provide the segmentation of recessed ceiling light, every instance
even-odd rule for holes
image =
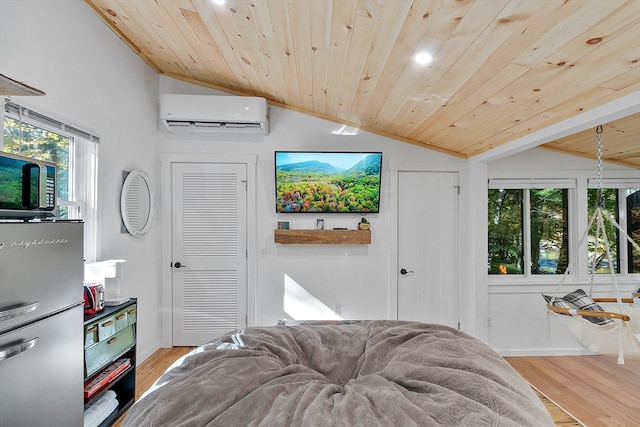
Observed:
[[[217,5],[221,6],[225,4],[226,2],[226,0],[211,0],[211,2]]]
[[[422,52],[415,55],[414,60],[419,64],[427,64],[431,62],[432,60],[432,55],[426,52]]]

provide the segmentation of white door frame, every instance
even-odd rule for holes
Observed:
[[[428,172],[400,171],[398,191],[399,198],[398,221],[399,236],[398,251],[399,267],[410,269],[411,273],[398,279],[398,319],[437,323],[456,328],[460,327],[460,297],[458,276],[460,271],[459,228],[460,223],[459,208],[460,190],[458,172]],[[416,238],[416,233],[428,239]]]
[[[257,184],[256,175],[257,155],[237,154],[170,153],[160,154],[161,187],[158,194],[160,199],[161,213],[161,232],[162,236],[161,253],[161,346],[167,348],[172,346],[172,269],[171,265],[172,257],[172,232],[171,163],[213,163],[221,164],[225,163],[246,164],[247,168],[247,325],[255,325],[257,313],[257,243],[256,188]]]
[[[389,184],[390,192],[390,204],[393,208],[391,213],[390,224],[396,224],[396,226],[391,225],[389,229],[389,243],[390,247],[389,256],[389,268],[388,272],[389,294],[388,319],[398,319],[398,251],[398,229],[399,207],[398,189],[400,172],[457,172],[459,176],[460,193],[459,204],[459,239],[458,244],[460,269],[458,277],[459,295],[459,313],[460,329],[472,335],[476,334],[476,313],[477,293],[475,281],[471,280],[474,270],[473,265],[470,261],[470,254],[475,254],[475,246],[468,240],[473,236],[469,234],[469,203],[469,173],[465,165],[453,163],[445,163],[423,164],[407,164],[399,169],[390,169],[390,180]]]

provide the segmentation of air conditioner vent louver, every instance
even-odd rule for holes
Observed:
[[[170,128],[182,128],[187,129],[191,126],[193,122],[183,121],[170,121],[170,120],[166,122],[167,127]]]
[[[247,134],[269,134],[268,106],[264,98],[254,97],[189,95],[161,94],[160,117],[165,128],[171,132],[211,132]]]
[[[208,123],[210,122],[188,122],[190,127],[195,127],[201,129],[219,129],[225,125],[222,123],[214,122]]]
[[[231,122],[229,123],[223,123],[222,125],[227,128],[250,129],[259,129],[260,125],[257,123],[235,123]]]

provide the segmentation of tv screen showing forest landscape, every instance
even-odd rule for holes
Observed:
[[[291,152],[275,151],[276,213],[309,213],[316,212],[339,213],[379,213],[380,197],[382,152]]]

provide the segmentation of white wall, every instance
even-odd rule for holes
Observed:
[[[126,259],[125,275],[122,281],[122,290],[139,298],[138,334],[138,354],[142,360],[157,349],[160,335],[159,320],[159,220],[146,237],[137,239],[120,232],[119,201],[123,170],[144,169],[150,174],[152,182],[157,181],[157,120],[158,76],[96,16],[88,6],[79,0],[1,0],[0,5],[0,73],[45,91],[47,95],[39,97],[13,97],[14,101],[74,126],[94,132],[102,138],[99,153],[99,216],[98,259]],[[79,283],[78,294],[80,299],[82,288]]]
[[[342,125],[281,108],[270,106],[271,132],[256,142],[256,137],[233,141],[214,135],[190,135],[171,133],[161,130],[160,146],[161,156],[176,153],[252,154],[257,156],[256,238],[257,258],[257,282],[250,285],[250,291],[258,302],[254,319],[255,324],[275,324],[278,319],[291,318],[283,309],[284,274],[289,276],[329,307],[340,303],[343,318],[355,319],[395,318],[397,313],[395,305],[396,257],[396,202],[395,182],[398,170],[454,170],[466,177],[465,160],[361,131],[354,135],[337,135]],[[342,227],[355,228],[361,217],[356,214],[275,214],[274,150],[383,151],[383,176],[380,213],[367,215],[372,228],[372,245],[276,245],[273,241],[273,232],[278,221],[289,221],[291,228],[314,228],[316,218],[325,218],[325,228]],[[217,94],[217,92],[168,78],[161,77],[161,93]],[[465,301],[464,306],[475,305],[475,301]],[[465,325],[472,329],[475,324],[469,320]],[[163,265],[169,265],[170,259],[163,259]],[[168,196],[168,189],[163,189],[163,196]],[[166,279],[165,286],[170,286],[170,280]],[[164,235],[170,232],[168,228],[163,231]],[[167,268],[164,275],[171,275]]]
[[[563,324],[559,316],[548,316],[542,293],[553,295],[560,283],[561,276],[535,276],[527,280],[517,279],[508,276],[490,276],[486,286],[487,306],[488,342],[495,350],[504,355],[537,355],[584,354],[588,353],[579,346]],[[488,178],[567,178],[578,179],[577,199],[586,196],[586,178],[596,178],[596,161],[561,154],[541,149],[530,150],[488,163]],[[640,177],[640,171],[611,164],[603,163],[603,178]],[[558,294],[563,295],[580,287],[588,291],[590,278],[585,272],[577,270],[577,277],[566,280]],[[614,296],[610,276],[596,278],[593,290],[596,296]],[[638,285],[637,276],[620,277],[619,286],[623,297],[629,295]],[[573,222],[571,232],[574,237],[579,233],[583,233],[587,225],[586,210],[579,222]],[[586,200],[576,200],[575,205],[586,206]],[[577,238],[570,244],[574,251],[577,246]],[[606,134],[602,140],[606,146]],[[486,191],[483,203],[486,205]],[[586,260],[586,247],[584,252]]]
[[[546,282],[530,281],[525,284],[518,280],[492,283],[486,275],[486,232],[487,179],[501,177],[576,178],[593,176],[595,162],[540,149],[531,149],[490,162],[459,159],[363,132],[350,136],[334,134],[342,125],[271,106],[271,132],[268,136],[231,140],[222,136],[171,134],[161,128],[160,145],[161,156],[183,153],[219,155],[249,154],[257,157],[256,240],[253,245],[256,253],[256,280],[250,283],[250,300],[255,302],[255,313],[249,316],[250,324],[274,324],[278,319],[291,317],[283,311],[283,280],[285,273],[329,307],[341,304],[343,318],[396,318],[395,302],[397,261],[396,235],[397,203],[395,191],[398,170],[457,170],[461,176],[460,304],[462,329],[487,342],[502,354],[574,354],[583,352],[564,327],[551,318],[550,339],[546,338],[546,310],[540,292],[553,292],[559,281],[557,277],[546,277]],[[273,151],[278,150],[319,150],[380,150],[384,152],[381,214],[369,215],[374,238],[370,246],[279,245],[273,244],[273,230],[279,220],[289,221],[292,228],[313,228],[317,217],[324,217],[327,227],[355,227],[358,215],[316,215],[274,214],[274,176]],[[161,76],[160,93],[219,94],[221,93]],[[638,171],[606,164],[605,177],[638,176]],[[166,267],[163,282],[165,296],[170,294],[170,269]],[[169,236],[170,225],[164,222],[162,235]],[[171,260],[168,255],[161,265],[168,266]],[[169,311],[170,305],[165,298],[164,311]]]

